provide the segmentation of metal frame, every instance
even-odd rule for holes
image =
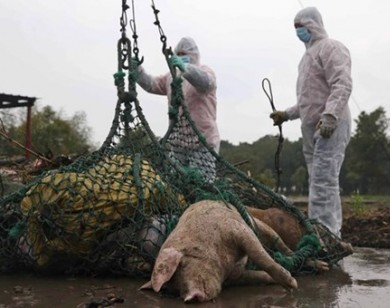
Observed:
[[[25,156],[27,160],[30,158],[30,152],[27,150],[31,150],[31,110],[34,105],[37,98],[17,95],[3,94],[0,93],[0,109],[12,108],[23,107],[27,107],[26,128],[26,134],[25,145],[26,149]]]

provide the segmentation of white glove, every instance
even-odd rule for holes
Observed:
[[[321,118],[321,119],[317,125],[317,129],[321,130],[320,131],[320,135],[325,138],[330,138],[331,136],[334,132],[337,126],[337,119],[333,116],[329,114],[324,114]]]
[[[288,120],[288,116],[286,112],[284,111],[275,111],[270,114],[270,118],[272,118],[274,122],[274,124],[272,125],[276,126],[280,125],[284,122]]]

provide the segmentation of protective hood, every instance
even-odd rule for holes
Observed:
[[[308,29],[311,34],[312,38],[309,42],[305,44],[307,48],[311,46],[315,41],[329,37],[324,27],[322,17],[320,13],[317,8],[313,7],[307,7],[298,12],[294,20],[294,24],[300,24]]]
[[[190,56],[190,63],[193,64],[199,64],[200,60],[200,56],[198,48],[195,42],[192,38],[188,37],[185,37],[181,39],[177,45],[174,50],[175,54],[179,53],[177,52],[182,52]]]

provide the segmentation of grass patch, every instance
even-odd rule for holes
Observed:
[[[367,208],[364,203],[364,199],[362,195],[358,194],[354,194],[350,196],[350,201],[349,203],[350,207],[354,214],[361,216],[367,212]]]

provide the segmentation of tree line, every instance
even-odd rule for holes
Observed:
[[[347,149],[340,176],[340,186],[343,194],[359,193],[364,194],[390,194],[390,157],[389,120],[383,107],[379,107],[371,113],[361,112],[355,121],[357,125]],[[57,112],[49,106],[41,108],[35,107],[32,116],[32,138],[33,150],[42,155],[49,151],[56,155],[67,155],[72,154],[81,155],[92,151],[98,147],[91,141],[91,128],[88,127],[85,113],[79,112],[66,119],[61,112]],[[228,161],[260,182],[272,188],[276,185],[277,175],[275,171],[275,154],[278,144],[278,136],[267,135],[250,144],[245,142],[238,145],[234,145],[224,139],[221,143],[220,155]],[[302,139],[292,142],[285,138],[280,156],[280,167],[282,171],[280,179],[281,192],[287,194],[307,194],[308,188],[308,182],[306,166],[302,152]],[[23,144],[25,136],[25,121],[20,113],[15,113],[0,111],[1,128],[11,138]],[[24,154],[24,150],[13,145],[5,138],[0,138],[0,157],[7,157]]]
[[[72,116],[68,118],[61,112],[56,111],[50,106],[45,106],[41,108],[35,105],[32,112],[31,123],[32,137],[31,135],[32,150],[38,154],[45,155],[49,152],[55,155],[66,155],[75,154],[80,155],[84,153],[88,153],[96,147],[91,140],[91,128],[87,126],[86,114],[83,112],[77,112]],[[26,122],[24,112],[19,110],[15,112],[9,109],[0,111],[1,129],[4,134],[23,145],[25,140],[26,132]],[[24,155],[25,149],[16,146],[5,138],[0,138],[0,157],[10,157],[20,155]]]

